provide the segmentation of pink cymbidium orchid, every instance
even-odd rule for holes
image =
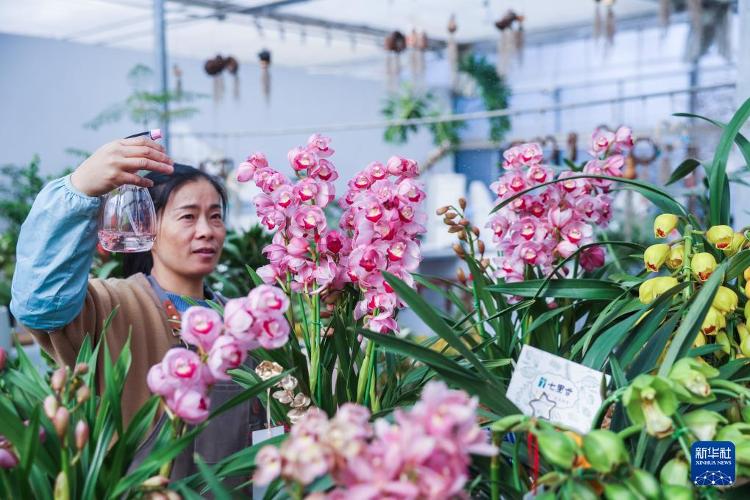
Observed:
[[[517,196],[514,200],[493,214],[486,226],[492,231],[494,242],[500,253],[495,263],[495,275],[508,281],[522,281],[529,265],[546,277],[558,263],[580,251],[579,260],[582,268],[588,271],[601,267],[605,261],[602,248],[586,246],[594,243],[594,227],[605,227],[612,218],[612,198],[607,195],[613,184],[613,180],[596,178],[581,178],[581,174],[621,178],[624,159],[622,153],[633,145],[631,130],[622,126],[615,133],[600,129],[594,132],[590,151],[594,158],[585,164],[582,173],[568,170],[562,172],[555,178],[562,181],[526,192],[530,188],[555,180],[553,171],[542,164],[542,151],[538,144],[525,144],[509,148],[503,153],[505,173],[489,187],[498,195],[498,202]],[[570,271],[565,267],[560,271],[564,274]]]

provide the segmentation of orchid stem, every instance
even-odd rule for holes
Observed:
[[[320,298],[319,294],[314,294],[312,298],[313,334],[310,341],[311,353],[310,385],[311,395],[315,396],[317,404],[320,404],[320,389],[319,384],[320,374],[320,345],[321,341],[320,322]]]
[[[484,340],[488,337],[484,326],[484,322],[481,305],[476,287],[476,280],[483,279],[485,275],[481,274],[478,276],[472,276],[472,293],[474,302],[474,306],[477,314],[477,325],[480,335]],[[481,263],[478,262],[475,256],[474,243],[474,239],[470,231],[466,231],[467,239],[470,255],[477,265],[477,268],[481,269]]]
[[[368,342],[362,364],[359,371],[358,378],[357,399],[357,403],[363,404],[366,393],[367,384],[370,373],[370,365],[372,362],[374,347],[374,341],[368,339]]]
[[[689,223],[685,229],[684,234],[685,234],[684,238],[685,242],[684,247],[683,264],[682,269],[684,276],[684,278],[689,284],[692,270],[690,262],[693,240],[692,232],[692,227]],[[691,293],[691,287],[687,286],[683,291],[683,296],[686,302],[690,299]]]
[[[493,444],[497,447],[498,451],[491,459],[490,472],[491,500],[499,500],[500,496],[499,485],[500,478],[499,477],[499,459],[501,443],[501,435],[497,432],[492,432],[492,438]]]

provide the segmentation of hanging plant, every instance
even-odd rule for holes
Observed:
[[[477,84],[478,90],[486,109],[489,111],[509,108],[510,90],[503,77],[497,75],[496,68],[481,55],[469,54],[460,61],[460,70],[473,78]],[[497,142],[501,141],[506,133],[510,128],[510,119],[506,116],[490,118],[490,140]]]

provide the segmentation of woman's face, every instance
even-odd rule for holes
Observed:
[[[157,233],[152,250],[154,262],[159,261],[163,267],[177,275],[193,278],[206,276],[212,272],[218,263],[226,234],[222,211],[222,204],[220,195],[210,182],[204,179],[187,182],[172,192],[165,207],[159,215]]]

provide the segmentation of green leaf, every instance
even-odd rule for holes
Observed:
[[[734,140],[743,156],[746,165],[750,166],[750,141],[742,134],[738,132],[735,137]],[[726,127],[726,124],[700,115],[688,113],[676,113],[672,116],[695,118],[706,121],[722,129]]]
[[[637,375],[651,371],[656,364],[676,327],[682,314],[683,309],[680,309],[677,313],[673,314],[655,333],[640,352],[627,370],[627,374],[630,379],[634,379]]]
[[[208,418],[213,418],[246,401],[258,395],[282,380],[284,376],[294,371],[294,369],[285,371],[281,374],[261,382],[257,382],[249,373],[239,369],[233,369],[231,375],[235,381],[241,381],[246,390],[227,401],[212,412]]]
[[[379,347],[417,360],[429,366],[439,374],[443,380],[450,384],[461,388],[471,394],[478,396],[479,400],[497,414],[503,416],[521,412],[505,396],[505,386],[498,378],[491,374],[486,379],[478,376],[441,354],[403,339],[390,335],[385,335],[365,330],[358,330],[362,335],[377,342]]]
[[[22,481],[25,482],[27,481],[33,465],[35,461],[40,442],[39,435],[40,413],[40,406],[36,406],[32,411],[28,426],[26,428],[22,450],[20,464]]]
[[[451,301],[462,314],[468,314],[464,303],[450,288],[444,289],[438,286],[430,280],[431,277],[415,273],[413,274],[415,281],[429,289],[445,297]],[[446,278],[436,278],[443,280]]]
[[[646,311],[648,313],[643,319],[632,336],[632,339],[622,353],[617,356],[621,365],[627,367],[653,336],[669,312],[672,305],[673,297],[685,289],[688,285],[687,283],[681,283],[676,286],[668,290],[655,300]]]
[[[212,469],[208,466],[206,464],[197,452],[194,456],[194,460],[202,477],[205,479],[208,490],[211,494],[211,496],[217,500],[231,500],[231,495],[217,478]]]
[[[724,347],[720,344],[708,344],[699,347],[690,349],[688,352],[688,357],[695,357],[704,356],[721,350]]]
[[[730,258],[725,280],[729,281],[743,274],[744,270],[748,267],[750,267],[750,249],[745,249]]]
[[[258,286],[264,283],[262,279],[257,273],[256,271],[249,266],[245,265],[246,269],[251,278],[252,281],[255,286]]]
[[[626,291],[616,283],[601,280],[584,278],[582,279],[529,280],[513,283],[501,283],[487,288],[492,291],[525,297],[546,297],[580,299],[599,300],[612,300],[621,296]]]
[[[87,500],[97,498],[96,489],[101,469],[107,454],[111,442],[115,432],[112,420],[106,420],[96,442],[94,453],[88,470],[87,470],[82,497],[80,497]],[[143,480],[147,479],[144,476]]]
[[[551,181],[537,185],[515,194],[499,203],[494,207],[490,213],[494,213],[509,204],[518,198],[541,188],[571,179],[601,179],[623,184],[625,188],[633,190],[641,194],[665,212],[688,216],[687,210],[670,195],[666,192],[657,188],[649,183],[616,177],[596,175],[588,175],[582,174],[568,177],[555,179]]]
[[[700,161],[690,158],[685,160],[674,170],[669,179],[666,183],[666,185],[670,185],[682,179],[688,175],[700,166]]]
[[[132,472],[118,481],[110,497],[119,497],[135,486],[140,484],[153,474],[155,470],[167,461],[172,460],[186,448],[205,427],[208,423],[204,422],[178,438],[173,438],[171,426],[167,425],[162,426],[154,448],[150,455]],[[104,446],[107,447],[107,442],[104,442]]]
[[[685,346],[690,347],[700,329],[718,288],[723,283],[727,266],[726,260],[715,270],[694,298],[674,337],[659,369],[658,375],[666,377]],[[747,103],[750,110],[750,99]]]
[[[123,437],[117,441],[113,451],[114,458],[110,467],[110,474],[112,479],[111,484],[114,485],[117,478],[124,473],[128,464],[125,463],[126,458],[133,457],[146,433],[154,422],[157,410],[161,401],[160,397],[152,396],[146,402],[135,414],[127,428]],[[101,457],[97,456],[98,461],[94,459],[88,470],[97,470],[102,467]],[[92,477],[96,478],[96,474]]]
[[[584,353],[588,351],[590,343],[601,330],[617,318],[633,312],[641,310],[643,306],[637,298],[627,298],[629,292],[625,292],[620,299],[609,302],[597,317],[592,325],[576,343],[571,350],[571,355],[574,356],[583,351]]]
[[[643,309],[639,312],[630,316],[604,331],[595,341],[584,357],[583,364],[595,369],[600,370],[609,356],[611,355],[614,349],[625,337],[631,330],[647,307],[643,305]]]
[[[730,224],[729,205],[727,201],[725,192],[726,174],[726,165],[731,148],[739,131],[750,115],[750,99],[747,99],[740,107],[724,129],[716,150],[709,175],[710,225]]]
[[[470,273],[473,278],[472,283],[478,298],[484,306],[488,316],[495,318],[489,322],[495,333],[498,345],[505,346],[509,345],[512,332],[502,328],[500,319],[497,315],[498,309],[494,297],[490,294],[486,285],[486,279],[485,275],[480,269],[473,257],[467,256],[465,261],[469,267]],[[479,307],[479,318],[487,322],[487,319],[481,310],[481,304]]]
[[[395,276],[387,272],[383,271],[384,278],[398,295],[425,323],[429,327],[452,347],[462,355],[476,368],[479,373],[489,380],[492,380],[492,374],[483,366],[481,362],[458,337],[448,324],[435,312],[434,307],[430,305],[411,287]]]

